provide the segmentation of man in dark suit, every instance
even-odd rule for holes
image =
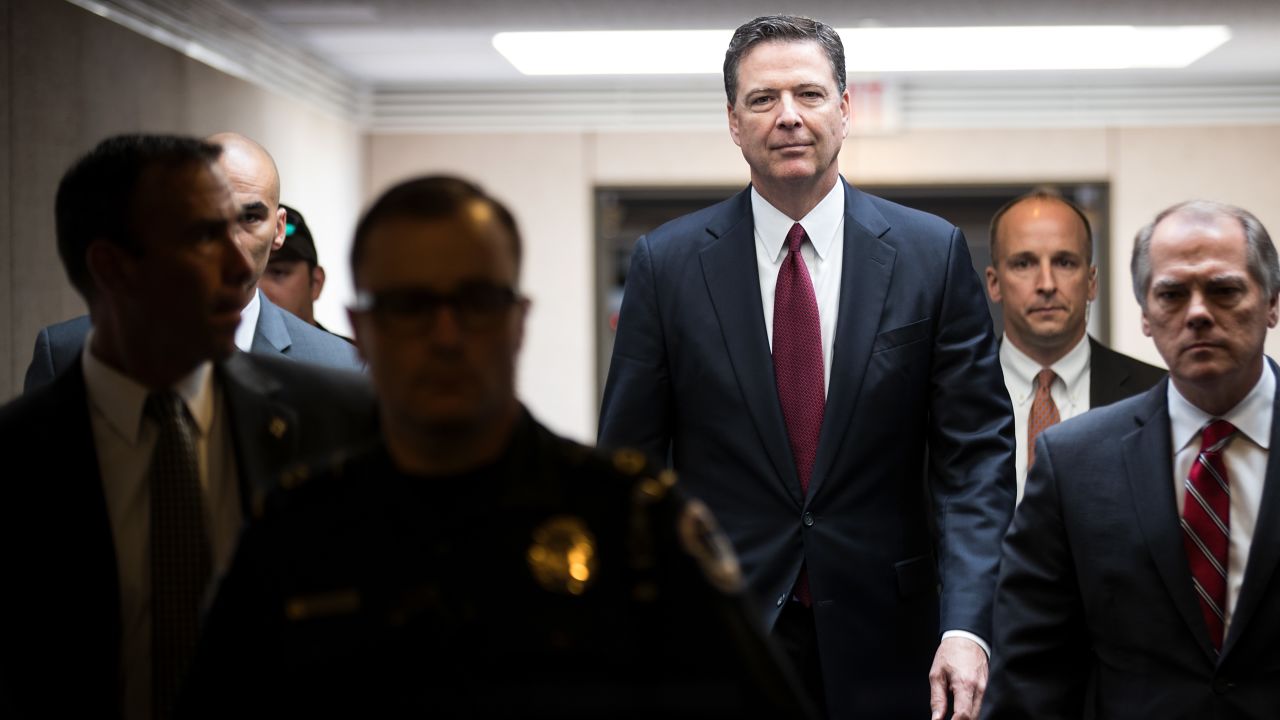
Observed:
[[[1198,200],[1168,208],[1137,234],[1132,261],[1134,290],[1143,311],[1143,326],[1169,367],[1169,379],[1144,393],[1050,428],[1039,437],[1026,492],[1005,542],[996,605],[995,660],[989,709],[990,718],[1274,718],[1280,705],[1280,610],[1280,587],[1274,580],[1280,553],[1280,468],[1269,461],[1269,448],[1278,443],[1276,366],[1263,356],[1267,329],[1276,325],[1280,270],[1275,247],[1263,226],[1248,211]]]
[[[739,551],[751,590],[766,603],[765,621],[792,657],[811,692],[834,717],[918,717],[928,705],[941,718],[952,694],[956,718],[973,717],[986,679],[986,652],[999,543],[1013,508],[1013,428],[989,315],[961,232],[940,219],[864,194],[840,179],[836,158],[850,123],[842,44],[832,28],[807,18],[764,17],[738,28],[725,59],[729,130],[751,169],[751,188],[722,203],[671,222],[636,242],[602,408],[600,444],[638,446],[659,459],[670,458],[689,491],[707,502]]]
[[[1050,425],[1148,389],[1164,377],[1165,371],[1116,352],[1086,335],[1087,307],[1097,294],[1097,268],[1092,262],[1091,228],[1085,212],[1064,197],[1047,190],[1037,190],[1010,201],[993,215],[990,234],[992,265],[986,269],[987,291],[993,302],[1002,304],[1004,331],[1000,357],[1006,386],[1013,405],[1018,445],[1016,455],[1019,499],[1022,493],[1036,435]]]
[[[238,209],[235,241],[249,258],[251,274],[242,294],[242,321],[235,338],[237,347],[246,352],[275,355],[340,369],[360,370],[362,365],[352,346],[339,337],[319,329],[274,304],[257,289],[272,250],[283,245],[286,229],[286,212],[279,204],[280,182],[275,163],[267,151],[251,139],[235,133],[219,133],[207,139],[224,148],[219,163],[231,186]],[[85,337],[91,327],[90,318],[86,315],[43,328],[37,336],[32,360],[24,378],[24,393],[51,381],[78,357]]]
[[[0,712],[19,717],[165,718],[169,712],[196,637],[201,596],[228,563],[242,523],[285,465],[372,433],[373,400],[361,376],[235,352],[234,339],[251,267],[234,236],[237,210],[217,160],[220,148],[195,139],[170,136],[123,136],[106,140],[70,169],[59,186],[56,205],[59,252],[73,285],[85,298],[95,321],[81,352],[57,379],[0,409],[0,451],[7,465],[4,503],[0,504],[0,560],[8,589],[0,601]]]

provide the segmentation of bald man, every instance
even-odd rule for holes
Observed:
[[[1052,424],[1142,392],[1162,380],[1166,371],[1113,351],[1087,335],[1087,305],[1097,297],[1097,268],[1092,262],[1091,230],[1086,216],[1077,205],[1050,190],[1037,190],[1010,201],[993,216],[990,236],[992,263],[985,271],[990,300],[1003,306],[1003,339],[999,354],[1006,385],[1013,404],[1017,440],[1016,459],[1017,499],[1021,500],[1037,434]]]
[[[207,140],[223,148],[217,163],[229,181],[238,212],[235,242],[248,261],[250,273],[244,287],[241,321],[235,336],[235,344],[241,351],[281,356],[328,367],[360,371],[363,366],[352,346],[339,337],[316,327],[271,303],[257,287],[272,250],[281,247],[286,231],[285,210],[279,206],[280,180],[274,159],[260,144],[240,134],[225,132],[210,136]],[[37,337],[32,359],[25,376],[24,393],[49,383],[78,357],[92,322],[87,315],[42,328]]]

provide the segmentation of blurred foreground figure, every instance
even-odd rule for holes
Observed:
[[[234,336],[236,346],[246,352],[283,357],[343,370],[362,370],[359,358],[350,345],[341,338],[317,328],[275,305],[258,290],[272,250],[281,247],[286,233],[286,212],[279,204],[280,180],[274,160],[266,149],[251,139],[236,133],[223,132],[205,139],[223,148],[216,162],[230,187],[236,211],[233,227],[235,244],[248,260],[248,271],[240,290],[240,320]],[[23,392],[29,392],[50,382],[76,359],[91,327],[90,316],[80,316],[44,328],[38,333],[32,357],[25,376]]]
[[[1191,202],[1168,208],[1137,234],[1132,259],[1133,288],[1142,308],[1142,326],[1169,367],[1169,378],[1145,393],[1051,427],[1039,436],[1025,494],[1005,542],[996,602],[992,682],[987,707],[989,718],[1275,718],[1280,707],[1280,584],[1275,580],[1280,553],[1280,467],[1269,462],[1269,449],[1278,442],[1276,366],[1263,355],[1267,329],[1276,326],[1280,273],[1275,246],[1257,218],[1242,209],[1215,203]]]
[[[347,712],[369,717],[410,715],[489,717],[804,717],[801,699],[743,603],[742,582],[735,558],[703,505],[683,499],[670,473],[657,473],[634,451],[606,456],[555,436],[531,417],[514,395],[514,376],[529,302],[517,289],[521,242],[509,211],[473,185],[451,177],[410,180],[384,194],[358,224],[351,254],[358,299],[350,317],[381,401],[382,441],[324,469],[296,472],[247,534],[214,606],[185,706],[190,716],[233,717],[246,712],[287,716]]]
[[[242,522],[287,464],[372,430],[374,403],[362,377],[235,351],[234,339],[252,267],[235,238],[236,206],[219,161],[220,147],[184,137],[135,135],[108,139],[75,164],[60,181],[56,202],[58,251],[71,281],[89,305],[94,326],[65,373],[0,409],[0,456],[5,458],[5,496],[0,508],[0,560],[6,590],[0,594],[0,718],[169,718],[183,675],[195,649],[202,600],[216,575],[228,566]]]

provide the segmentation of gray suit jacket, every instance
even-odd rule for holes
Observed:
[[[1192,583],[1173,488],[1167,380],[1145,393],[1066,421],[1040,434],[1024,498],[1005,539],[996,600],[991,677],[983,718],[1275,718],[1280,698],[1280,584],[1275,581],[1280,552],[1280,462],[1269,458],[1262,498],[1236,610],[1220,655],[1213,650]],[[1280,448],[1280,421],[1272,424],[1271,448]]]
[[[0,489],[0,566],[4,566],[7,592],[0,595],[0,716],[114,718],[120,717],[120,612],[118,575],[110,523],[93,435],[81,362],[78,357],[52,382],[0,407],[0,454],[5,460],[5,481]],[[275,484],[281,471],[308,457],[323,457],[342,447],[372,441],[376,428],[374,399],[364,377],[275,358],[238,352],[215,367],[225,402],[245,518]]]
[[[259,293],[261,307],[251,349],[254,354],[276,355],[337,369],[360,371],[364,368],[353,346],[338,336],[315,327],[270,302],[264,293]],[[90,318],[86,315],[42,328],[37,336],[32,360],[25,375],[24,393],[47,384],[77,359],[91,325]]]

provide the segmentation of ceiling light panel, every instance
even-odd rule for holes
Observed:
[[[1228,41],[1232,35],[1225,25],[1148,27],[1130,26],[1040,26],[921,28],[855,28],[838,30],[846,48],[848,73],[1052,70],[1090,70],[1186,67]],[[721,72],[725,49],[733,33],[728,30],[685,31],[505,32],[493,36],[493,46],[520,72],[526,75],[631,75],[710,74]]]

